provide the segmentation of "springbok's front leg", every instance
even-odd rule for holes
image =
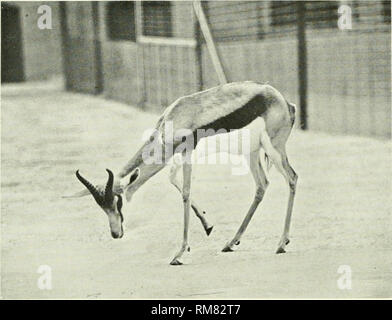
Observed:
[[[213,225],[209,224],[205,217],[204,216],[205,212],[200,210],[200,209],[192,199],[191,200],[191,208],[192,208],[196,215],[200,220],[207,235],[208,236],[211,232],[213,228]],[[170,180],[177,190],[182,194],[182,191],[179,185],[179,183],[177,179],[177,175],[179,168],[180,170],[181,165],[175,161],[174,162],[170,171]]]
[[[191,175],[192,170],[192,166],[191,162],[184,156],[183,160],[183,188],[182,193],[183,197],[184,217],[184,225],[183,242],[180,250],[173,259],[170,264],[173,265],[181,265],[182,263],[180,260],[182,256],[186,250],[190,251],[188,243],[189,216],[190,206]]]

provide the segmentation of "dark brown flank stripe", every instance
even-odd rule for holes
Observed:
[[[228,132],[234,130],[243,128],[249,124],[258,117],[262,115],[267,109],[268,99],[261,95],[256,95],[250,100],[240,108],[197,129],[206,131],[211,128],[215,132],[222,129]],[[193,133],[194,137],[195,147],[198,142],[196,139],[200,140],[203,136],[198,135],[196,129]],[[214,135],[214,133],[209,133],[207,131],[205,136]]]
[[[267,104],[271,102],[267,98],[262,95],[256,95],[240,108],[207,124],[200,127],[193,131],[193,140],[183,137],[182,141],[174,142],[172,146],[167,143],[164,148],[165,161],[168,161],[172,156],[171,151],[175,151],[180,144],[185,141],[189,142],[193,141],[194,145],[191,148],[195,148],[200,139],[207,136],[215,135],[218,131],[223,129],[227,132],[245,127],[258,117],[262,115],[267,109]],[[142,155],[143,148],[141,148],[131,161],[133,165],[130,169],[134,169],[143,162]],[[205,135],[198,134],[197,130],[205,130]],[[151,137],[151,142],[156,140]],[[207,132],[208,129],[212,129],[211,132]],[[147,141],[144,147],[148,145]]]

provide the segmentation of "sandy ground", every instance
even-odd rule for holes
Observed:
[[[45,85],[40,89],[27,85],[2,87],[2,134],[1,211],[2,225],[1,294],[3,298],[244,298],[365,298],[392,297],[391,143],[387,141],[355,137],[341,137],[318,133],[294,131],[288,143],[288,152],[292,165],[299,174],[298,193],[295,204],[292,224],[291,241],[286,254],[274,254],[283,226],[288,189],[279,173],[273,168],[270,174],[270,186],[263,201],[236,251],[232,253],[220,253],[226,242],[232,238],[250,204],[254,191],[251,175],[232,176],[230,165],[198,165],[194,170],[193,197],[207,213],[207,217],[215,226],[210,238],[206,236],[197,218],[192,215],[190,237],[191,253],[185,257],[186,265],[174,267],[168,264],[180,246],[182,234],[182,203],[180,195],[168,181],[168,167],[153,178],[136,193],[131,203],[125,205],[125,235],[120,241],[111,238],[106,217],[90,197],[73,200],[61,199],[62,195],[78,191],[82,187],[73,174],[78,167],[91,181],[103,183],[106,178],[105,168],[119,169],[129,158],[140,144],[142,131],[153,126],[158,116],[144,113],[125,105],[86,95],[65,93]],[[36,284],[40,275],[37,271],[41,265],[51,266],[53,290],[40,290]],[[352,290],[338,289],[338,267],[346,264],[352,269]]]

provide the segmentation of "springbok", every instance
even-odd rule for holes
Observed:
[[[173,155],[180,158],[182,163],[174,162],[170,175],[171,183],[182,193],[184,214],[183,242],[181,248],[170,264],[175,265],[182,265],[181,258],[186,250],[190,250],[188,243],[189,212],[191,207],[200,220],[208,236],[213,227],[206,219],[199,206],[190,198],[192,162],[189,158],[201,139],[215,136],[219,133],[245,130],[249,130],[251,139],[248,157],[249,167],[256,185],[256,192],[252,203],[242,223],[233,239],[224,246],[223,252],[233,251],[233,247],[238,244],[254,213],[262,199],[269,183],[262,165],[260,154],[263,148],[268,169],[273,163],[288,183],[290,190],[284,228],[276,253],[284,253],[289,240],[289,231],[297,180],[297,175],[289,163],[286,153],[286,142],[293,127],[296,109],[294,104],[287,102],[280,92],[271,86],[249,81],[226,84],[179,98],[167,108],[157,122],[154,132],[133,157],[115,176],[107,169],[109,177],[105,187],[92,185],[76,171],[76,176],[87,189],[69,197],[80,197],[91,193],[98,204],[108,215],[112,238],[121,238],[123,234],[122,194],[124,193],[128,202],[137,189],[154,175],[163,169]],[[183,166],[183,184],[181,188],[177,179],[177,171]],[[187,148],[179,147],[185,138],[191,138],[192,144],[187,143]],[[164,161],[148,161],[158,154]],[[205,136],[200,137],[195,134],[202,129],[206,130]],[[127,184],[120,183],[127,175],[131,176]],[[171,135],[167,133],[166,127],[172,127]],[[155,155],[149,155],[148,150],[154,149]]]

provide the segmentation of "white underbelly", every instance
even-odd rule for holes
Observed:
[[[202,138],[197,145],[195,152],[197,158],[198,158],[218,153],[224,153],[241,155],[245,155],[260,149],[260,138],[261,132],[265,127],[263,118],[259,117],[245,127],[240,129]]]

